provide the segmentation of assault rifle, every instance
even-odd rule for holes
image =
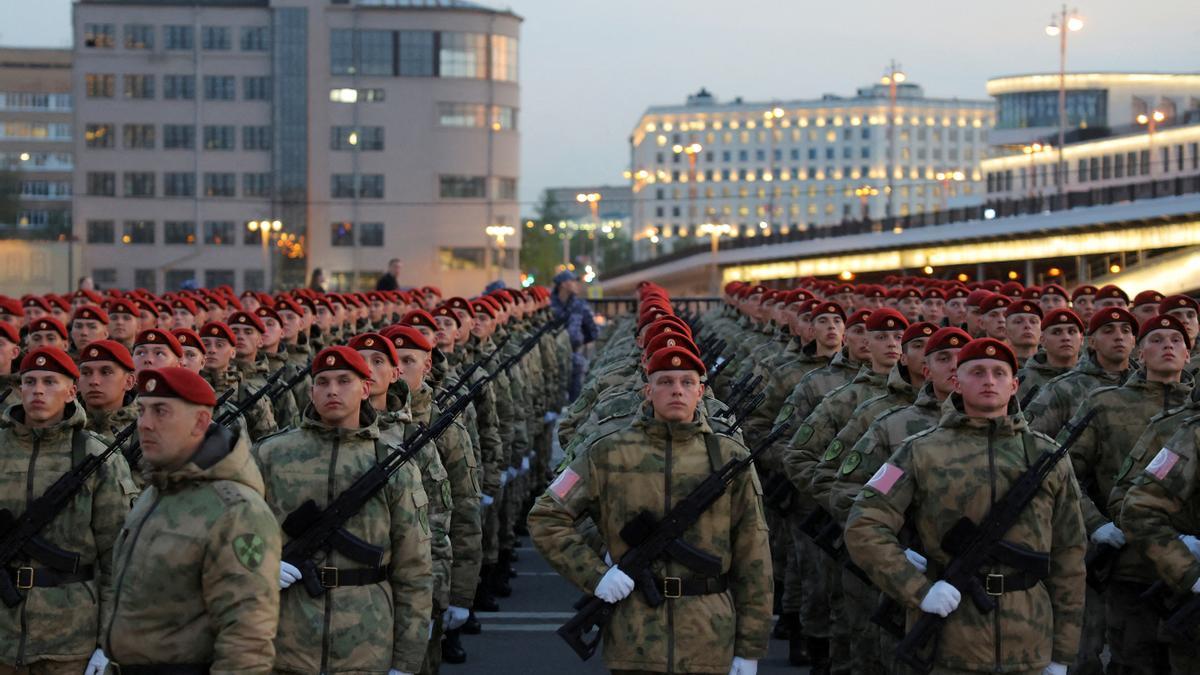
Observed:
[[[311,368],[311,358],[305,365],[294,373],[290,378],[278,383],[274,390],[269,395],[273,407],[278,406],[283,396],[290,391],[302,381],[309,376]]]
[[[1041,386],[1034,384],[1026,394],[1026,396],[1019,401],[1020,408],[1022,411],[1028,408],[1038,393],[1040,392]]]
[[[762,376],[754,376],[751,380],[751,374],[747,373],[731,390],[730,402],[720,414],[724,418],[731,420],[735,419],[741,412],[744,407],[746,402],[752,398],[755,390],[762,382]]]
[[[484,366],[500,353],[504,346],[504,343],[498,345],[485,356],[472,363],[463,373],[454,384],[448,387],[439,394],[434,400],[435,405],[440,406],[463,386],[469,384],[471,378],[475,372]],[[505,344],[509,338],[505,338]]]
[[[1055,452],[1043,452],[1013,484],[1004,496],[993,504],[981,523],[976,524],[966,517],[961,518],[943,538],[942,548],[954,556],[940,578],[970,597],[981,613],[989,613],[996,608],[991,581],[995,575],[989,575],[987,588],[980,579],[979,570],[990,561],[996,561],[1034,576],[1045,576],[1049,570],[1049,554],[1035,551],[1003,541],[1003,537],[1016,523],[1037,494],[1043,481],[1067,454],[1096,413],[1092,410],[1076,423],[1068,426],[1069,432]],[[898,660],[923,673],[933,670],[939,634],[945,619],[933,613],[923,613],[897,647],[896,654]],[[932,651],[927,659],[919,654],[932,643]]]
[[[622,528],[621,536],[631,547],[619,560],[620,569],[634,580],[637,588],[651,607],[662,606],[666,598],[653,573],[652,563],[667,554],[702,575],[715,576],[720,574],[720,558],[687,545],[681,538],[725,492],[733,481],[744,471],[752,467],[754,460],[788,430],[790,423],[786,421],[775,427],[744,459],[732,459],[702,482],[659,520],[647,512],[641,513]],[[598,630],[611,618],[615,605],[593,596],[576,604],[578,612],[556,631],[584,661],[595,653],[601,638]],[[585,637],[595,629],[597,633],[591,640]]]
[[[728,428],[726,433],[732,435],[739,429],[749,416],[765,399],[765,393],[759,393],[741,406],[737,412]]]

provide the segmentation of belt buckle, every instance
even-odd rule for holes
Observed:
[[[29,590],[33,588],[35,577],[34,568],[27,566],[23,566],[16,569],[16,586],[18,590]]]
[[[682,579],[678,577],[665,577],[663,580],[663,593],[666,598],[678,598],[682,597]]]
[[[1004,593],[1005,581],[1004,575],[1000,574],[987,574],[985,578],[985,590],[988,595],[993,596],[999,596]]]
[[[337,588],[339,585],[339,568],[330,566],[323,566],[320,570],[320,580],[322,588]]]

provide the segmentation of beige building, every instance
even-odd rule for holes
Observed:
[[[475,292],[501,272],[510,283],[517,281],[516,255],[495,253],[488,227],[518,226],[517,186],[519,161],[517,59],[520,16],[461,1],[200,0],[184,5],[132,0],[81,0],[75,5],[76,195],[75,228],[84,245],[85,267],[101,277],[113,271],[117,285],[171,290],[191,279],[201,285],[229,284],[238,289],[300,284],[315,267],[325,271],[329,291],[370,287],[393,256],[405,261],[401,284],[439,283],[448,292]],[[506,240],[509,251],[519,248],[519,234]],[[271,223],[265,243],[258,222]]]

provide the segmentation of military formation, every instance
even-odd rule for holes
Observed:
[[[272,295],[220,287],[157,295],[141,290],[0,299],[0,568],[0,673],[167,675],[213,673],[426,673],[468,659],[462,635],[481,632],[477,612],[498,611],[497,596],[506,598],[525,514],[551,478],[551,428],[566,399],[576,347],[544,288],[492,288],[476,298],[447,297],[434,287],[341,294],[304,289]]]

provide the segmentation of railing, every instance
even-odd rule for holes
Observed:
[[[634,313],[637,308],[638,302],[637,298],[624,296],[593,299],[587,300],[592,306],[594,314],[605,317],[608,321],[623,315]],[[671,305],[680,313],[702,314],[721,302],[721,297],[670,297]]]

